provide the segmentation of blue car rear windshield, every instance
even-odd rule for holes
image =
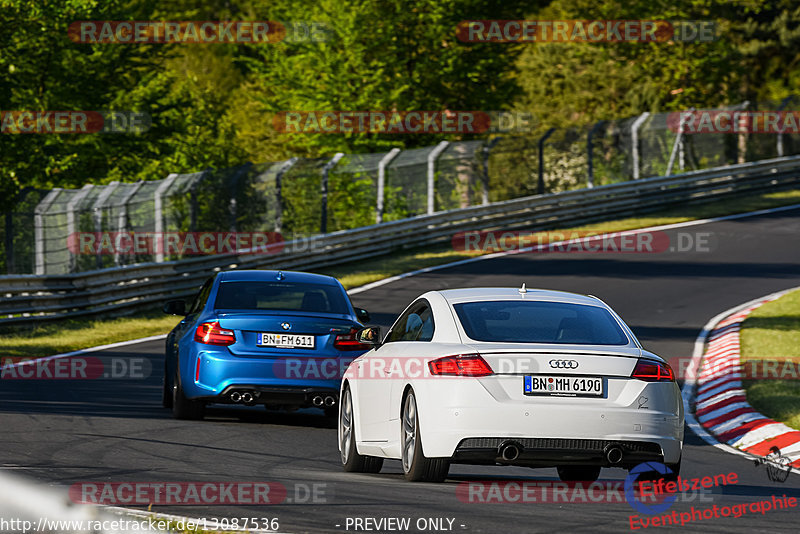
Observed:
[[[279,282],[247,281],[220,282],[215,304],[215,309],[296,311],[341,314],[349,314],[349,307],[342,291],[336,286],[318,284]]]
[[[576,344],[599,345],[627,345],[629,341],[625,333],[611,314],[605,309],[600,307],[568,303],[537,301],[485,301],[463,303],[453,305],[467,335],[473,340],[489,342]]]

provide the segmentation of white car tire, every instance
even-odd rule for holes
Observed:
[[[409,390],[404,399],[403,404],[401,422],[401,438],[402,456],[401,460],[405,478],[410,481],[442,482],[446,479],[450,465],[450,458],[428,458],[423,455],[419,426],[419,414],[415,396],[413,390]]]
[[[341,459],[344,470],[348,472],[373,473],[379,473],[383,464],[383,459],[359,454],[356,447],[356,434],[354,420],[354,412],[351,392],[349,387],[346,386],[343,392],[341,402],[338,421],[339,423],[339,432]]]

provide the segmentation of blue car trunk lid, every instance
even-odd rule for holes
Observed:
[[[275,314],[257,313],[219,313],[218,318],[221,329],[236,331],[237,342],[228,347],[232,354],[244,356],[268,356],[283,357],[287,356],[308,357],[319,357],[325,355],[333,355],[338,353],[333,344],[336,334],[345,334],[358,325],[351,320],[340,316],[331,316],[324,314],[295,315],[286,313]],[[261,346],[259,342],[261,335],[266,333],[281,334],[309,335],[314,336],[314,348],[286,347],[273,347]]]

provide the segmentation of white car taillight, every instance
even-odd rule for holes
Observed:
[[[674,372],[668,364],[649,360],[639,359],[630,377],[649,382],[675,382]]]
[[[479,377],[492,375],[493,371],[487,362],[479,354],[464,354],[460,355],[447,356],[428,362],[430,372],[434,375],[464,376],[467,377]]]

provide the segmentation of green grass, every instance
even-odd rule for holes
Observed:
[[[151,312],[129,317],[121,317],[110,319],[77,319],[61,321],[44,322],[31,329],[0,335],[0,345],[2,349],[0,356],[0,366],[5,358],[23,358],[47,356],[107,344],[167,333],[179,322],[180,318],[158,312]]]
[[[45,322],[28,329],[16,329],[0,333],[0,345],[3,349],[0,357],[37,357],[72,351],[99,345],[139,338],[168,332],[179,320],[173,316],[165,316],[158,312],[149,312],[133,316],[109,319],[56,321]],[[724,200],[702,205],[676,208],[641,216],[565,229],[570,230],[598,232],[614,232],[746,212],[767,208],[800,203],[800,189],[743,198]],[[480,253],[454,251],[449,243],[436,246],[398,251],[387,255],[324,269],[317,271],[339,278],[345,287],[349,289],[409,271],[474,257]]]
[[[792,376],[800,363],[800,289],[759,307],[743,322],[741,333],[741,358],[747,371],[749,361],[763,360],[777,363],[774,373],[770,372],[776,376]],[[783,380],[771,378],[759,380],[745,380],[744,385],[749,403],[762,414],[796,429],[800,429],[800,380],[795,377],[793,379]]]

